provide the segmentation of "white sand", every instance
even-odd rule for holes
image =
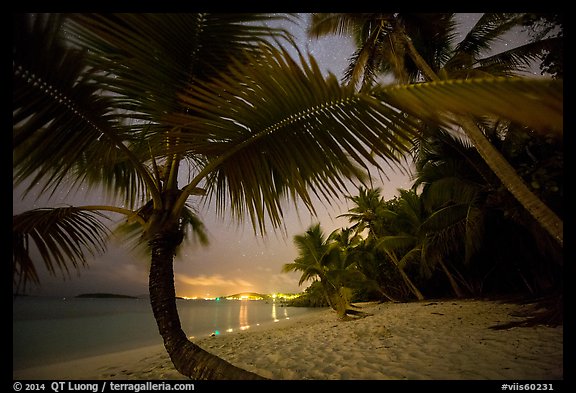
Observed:
[[[374,315],[359,319],[340,322],[332,311],[325,310],[278,323],[213,337],[199,338],[193,340],[200,346],[237,366],[274,380],[283,379],[332,380],[339,379],[364,380],[563,380],[563,327],[519,327],[503,330],[492,330],[490,326],[525,319],[514,315],[522,312],[527,306],[489,301],[467,300],[444,300],[406,303],[362,304],[362,310]],[[83,359],[75,361],[13,371],[13,379],[133,379],[137,380],[184,379],[173,367],[163,347],[155,346]]]

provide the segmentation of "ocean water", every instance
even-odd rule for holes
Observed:
[[[19,297],[13,301],[13,370],[125,350],[162,343],[148,299],[110,298],[75,298]],[[225,334],[235,331],[248,329],[252,326],[270,323],[280,323],[284,320],[320,310],[315,308],[285,307],[279,302],[240,300],[176,300],[183,330],[191,337]]]

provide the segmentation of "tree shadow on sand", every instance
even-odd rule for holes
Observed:
[[[512,321],[507,323],[495,325],[488,328],[495,330],[503,330],[518,327],[527,327],[542,326],[555,327],[563,325],[563,295],[552,295],[533,299],[528,299],[505,301],[504,302],[527,306],[526,308],[509,314],[512,316],[527,318],[519,321]]]
[[[347,321],[361,319],[366,317],[373,316],[374,314],[363,311],[357,310],[362,307],[354,305],[349,306],[355,309],[350,308],[346,309],[345,315],[342,317],[337,318],[342,321]]]

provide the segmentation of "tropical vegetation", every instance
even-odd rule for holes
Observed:
[[[368,71],[360,89],[353,83],[340,83],[334,75],[324,76],[313,57],[298,51],[289,32],[265,24],[273,18],[296,20],[294,15],[195,13],[189,14],[14,14],[13,71],[13,184],[31,184],[27,189],[50,193],[90,186],[107,190],[111,204],[37,209],[13,216],[13,286],[18,289],[39,279],[32,251],[37,250],[41,261],[54,274],[85,266],[89,255],[104,252],[110,231],[105,223],[109,213],[124,216],[123,230],[145,247],[150,258],[149,288],[152,310],[166,349],[178,371],[194,379],[261,379],[258,375],[242,370],[206,351],[189,340],[180,324],[175,297],[173,260],[184,241],[206,241],[203,223],[189,200],[213,202],[220,214],[251,222],[256,236],[281,225],[285,201],[302,201],[313,213],[312,194],[326,201],[347,193],[347,181],[367,185],[371,169],[382,169],[382,161],[400,166],[437,128],[450,129],[459,124],[470,136],[482,164],[488,166],[505,187],[501,191],[528,208],[535,230],[553,240],[556,248],[562,245],[561,223],[530,190],[518,189],[517,170],[500,172],[497,151],[483,130],[495,130],[495,136],[511,135],[510,126],[525,128],[538,135],[562,132],[562,80],[515,78],[505,72],[491,75],[484,68],[500,62],[485,61],[474,74],[443,72],[432,67],[445,63],[438,51],[419,55],[426,42],[417,40],[406,19],[397,14],[376,18],[378,30],[368,25],[367,37],[396,43],[391,49],[407,54],[418,70],[416,78],[401,77],[400,84],[385,86],[371,83]],[[423,261],[432,274],[439,265],[447,278],[458,274],[440,258],[427,258],[440,242],[429,238],[425,225],[441,237],[453,233],[431,219],[438,205],[419,202],[420,196],[411,190],[403,203],[385,208],[384,221],[394,216],[409,218],[395,229],[375,227],[371,239],[362,239],[350,229],[343,229],[326,240],[318,226],[297,241],[303,256],[291,270],[302,270],[304,279],[319,277],[327,301],[342,315],[348,313],[353,288],[368,288],[390,299],[419,294],[422,283],[414,279],[415,260]],[[515,19],[490,17],[496,27],[485,36],[469,35],[470,43],[489,45],[502,20],[517,24]],[[457,223],[473,217],[462,213],[464,205],[475,215],[476,201],[461,199],[451,211]],[[544,174],[525,166],[524,176],[540,176],[541,188],[561,166],[551,161]],[[477,65],[476,50],[459,47],[466,61],[458,61],[456,69]],[[377,66],[402,71],[402,63],[389,54]],[[429,15],[421,20],[448,20],[448,16]],[[517,56],[507,56],[508,62],[516,62]],[[393,32],[381,37],[375,31]],[[287,48],[296,49],[296,60]],[[464,226],[472,237],[475,229]],[[508,124],[503,132],[497,125]]]
[[[351,308],[352,288],[364,286],[366,279],[355,263],[354,245],[357,235],[348,228],[335,231],[328,236],[324,234],[319,224],[314,224],[304,234],[294,236],[294,243],[300,254],[292,263],[288,263],[283,266],[283,272],[302,272],[299,285],[309,280],[317,281],[321,289],[320,293],[325,298],[325,302],[336,312],[339,318],[343,319],[350,314],[359,315],[358,311]],[[323,302],[314,301],[322,306]]]
[[[475,139],[451,129],[427,124],[414,147],[414,173],[412,190],[399,189],[397,197],[387,201],[381,197],[379,188],[359,188],[358,194],[349,196],[354,205],[345,216],[363,238],[356,249],[365,253],[355,267],[378,281],[379,287],[388,291],[388,296],[404,300],[443,296],[458,297],[520,294],[531,296],[553,295],[557,300],[546,323],[561,323],[562,275],[562,243],[554,241],[532,217],[489,164],[489,156],[479,154]],[[363,77],[362,88],[371,85],[377,73],[392,73],[398,81],[434,78],[434,73],[448,77],[455,74],[477,74],[505,75],[522,73],[534,58],[547,59],[545,69],[556,77],[562,75],[561,55],[553,48],[561,43],[561,28],[555,37],[543,38],[552,28],[562,26],[558,18],[550,15],[518,14],[485,14],[458,45],[451,46],[453,20],[445,13],[437,24],[425,25],[434,18],[424,19],[417,15],[363,14],[316,14],[309,30],[316,35],[338,32],[355,32],[359,48],[343,81],[356,84]],[[555,215],[562,218],[562,138],[552,132],[540,133],[514,122],[478,120],[477,127],[495,151],[508,162],[527,190],[536,197]],[[482,58],[482,52],[490,48],[489,43],[511,28],[534,20],[545,21],[540,34],[532,33],[537,39],[507,51]],[[402,41],[402,28],[414,30],[413,40],[421,53],[427,54],[430,67],[406,53],[408,45],[390,48]],[[370,299],[385,299],[379,293],[371,292]],[[366,291],[357,291],[357,299],[366,299]],[[436,38],[425,42],[418,34]],[[405,23],[399,27],[395,25],[400,19]]]

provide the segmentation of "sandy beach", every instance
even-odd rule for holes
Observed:
[[[423,302],[400,303],[360,303],[361,310],[373,315],[363,318],[344,321],[338,320],[334,312],[328,309],[272,324],[212,337],[194,338],[195,343],[235,365],[274,380],[563,380],[563,327],[533,326],[496,330],[489,327],[523,319],[528,306],[495,301],[473,300],[428,300]],[[50,379],[91,380],[149,380],[186,379],[175,370],[162,346],[155,346],[81,359],[75,361],[13,371],[13,380]]]

